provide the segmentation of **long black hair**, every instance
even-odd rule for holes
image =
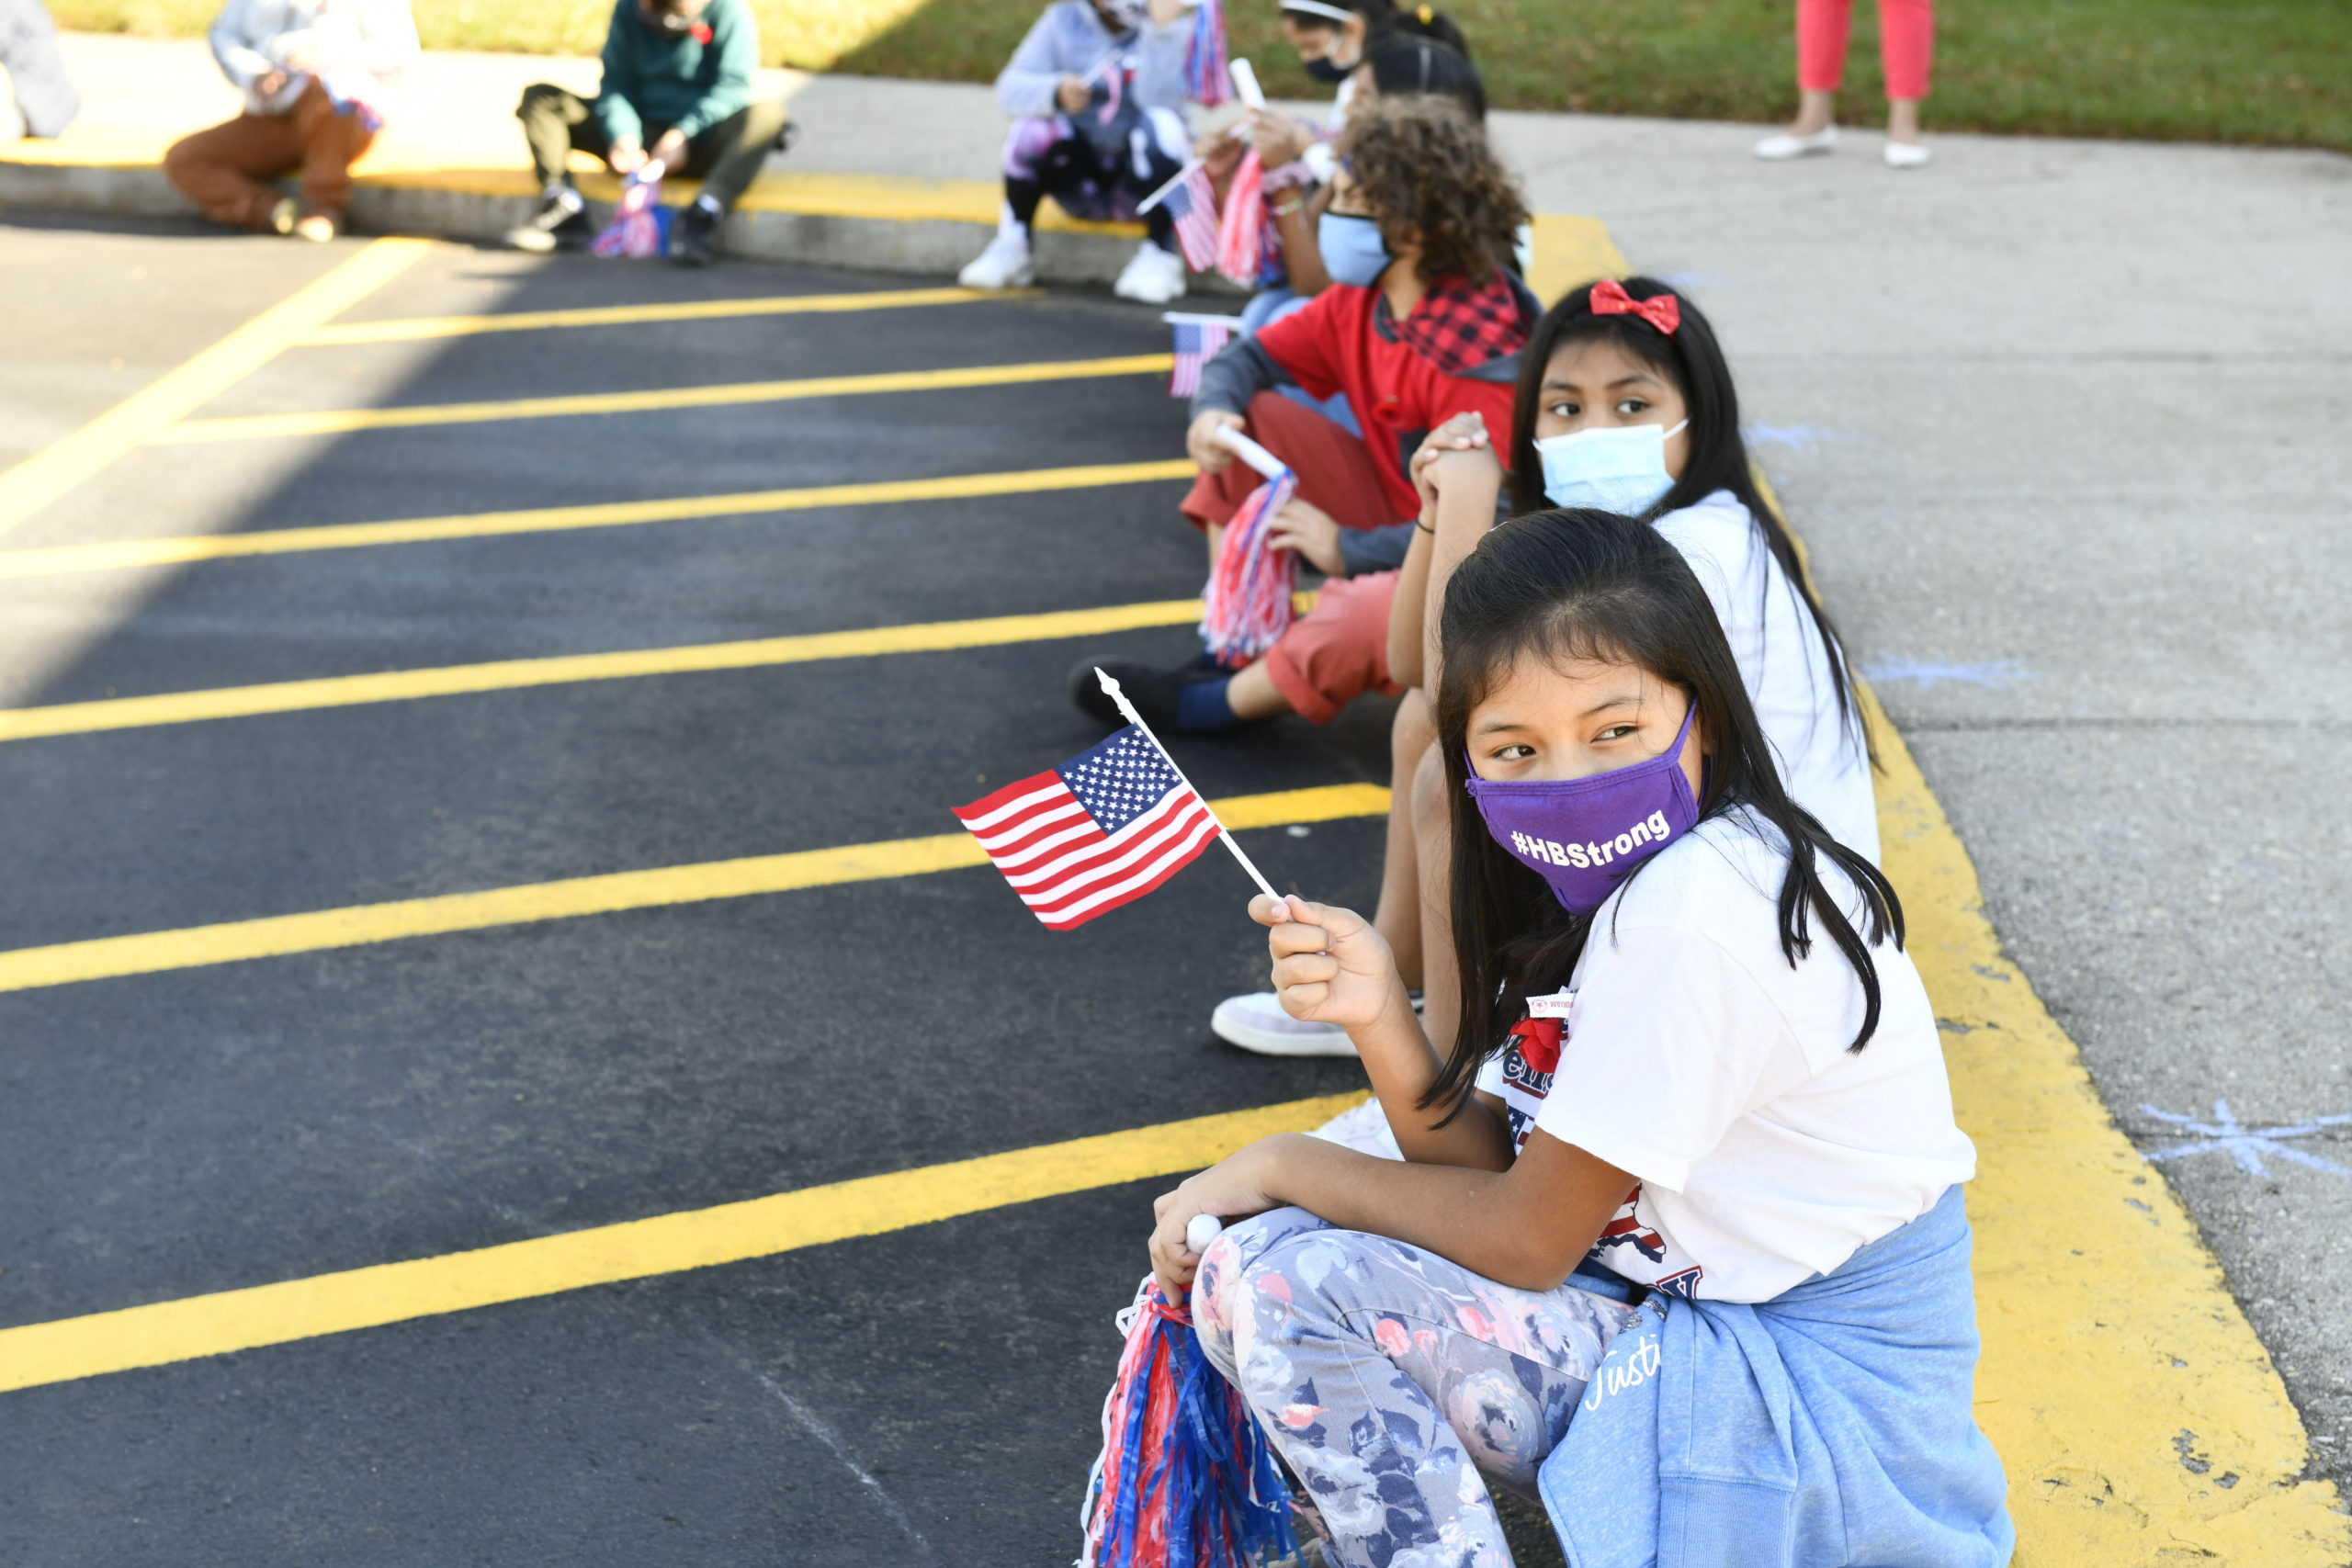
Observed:
[[[1515,510],[1531,513],[1549,507],[1533,439],[1543,383],[1550,362],[1560,349],[1572,344],[1606,341],[1667,378],[1682,395],[1690,423],[1689,460],[1673,487],[1653,510],[1652,516],[1687,507],[1719,491],[1728,492],[1746,508],[1812,620],[1836,682],[1840,721],[1859,727],[1859,711],[1841,638],[1818,599],[1786,524],[1758,491],[1742,437],[1736,393],[1726,359],[1705,315],[1688,296],[1654,278],[1637,276],[1622,279],[1621,288],[1635,301],[1673,295],[1680,319],[1670,335],[1636,313],[1595,314],[1591,307],[1592,284],[1566,294],[1537,323],[1524,350],[1513,418],[1511,469]]]
[[[1569,914],[1542,878],[1498,845],[1465,787],[1471,712],[1526,658],[1555,665],[1583,659],[1636,665],[1690,698],[1707,756],[1701,820],[1740,811],[1777,830],[1789,853],[1778,900],[1780,946],[1792,967],[1811,953],[1815,928],[1826,934],[1860,978],[1866,1006],[1850,1050],[1860,1051],[1877,1032],[1883,990],[1870,949],[1891,935],[1900,948],[1905,920],[1894,887],[1867,858],[1843,846],[1786,792],[1711,601],[1679,551],[1645,522],[1604,512],[1552,510],[1520,517],[1489,533],[1450,578],[1441,617],[1442,666],[1435,702],[1438,745],[1447,771],[1452,826],[1452,925],[1462,987],[1462,1022],[1446,1063],[1420,1104],[1458,1114],[1483,1061],[1525,1011],[1526,999],[1566,986],[1591,932],[1593,916]],[[1820,872],[1826,860],[1860,896],[1860,931]]]
[[[1463,54],[1432,38],[1401,29],[1382,34],[1365,43],[1364,57],[1379,96],[1435,96],[1452,99],[1475,122],[1484,123],[1487,106],[1484,85],[1476,70]]]

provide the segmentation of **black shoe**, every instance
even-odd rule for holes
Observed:
[[[582,199],[568,187],[561,195],[551,193],[544,197],[539,209],[529,221],[508,231],[505,239],[510,247],[535,254],[587,249],[594,233]]]
[[[679,211],[672,222],[667,256],[675,264],[689,266],[708,265],[716,257],[715,242],[720,218],[697,200]]]
[[[1125,695],[1154,732],[1165,734],[1178,731],[1178,696],[1183,688],[1202,679],[1224,679],[1230,673],[1219,668],[1206,675],[1193,662],[1165,671],[1132,660],[1101,659],[1082,662],[1071,671],[1067,685],[1074,705],[1090,716],[1114,728],[1127,722],[1096,677],[1097,667],[1119,682]]]

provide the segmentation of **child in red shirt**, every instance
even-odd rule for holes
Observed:
[[[1236,672],[1197,663],[1164,671],[1127,660],[1088,660],[1071,673],[1076,705],[1109,725],[1122,722],[1093,677],[1096,664],[1115,676],[1154,728],[1204,733],[1294,711],[1321,724],[1366,690],[1398,694],[1386,668],[1387,626],[1397,575],[1420,505],[1406,465],[1428,432],[1456,413],[1479,412],[1491,428],[1510,428],[1521,351],[1541,308],[1503,263],[1526,213],[1516,188],[1476,125],[1448,101],[1423,97],[1378,100],[1355,116],[1338,146],[1341,160],[1318,235],[1333,282],[1303,309],[1227,347],[1204,369],[1186,444],[1201,472],[1181,510],[1207,533],[1213,562],[1227,523],[1261,479],[1214,437],[1220,426],[1238,426],[1293,468],[1299,491],[1272,524],[1272,542],[1328,575],[1315,612],[1295,623],[1264,658]],[[1344,392],[1358,428],[1352,433],[1278,390],[1287,385],[1320,401]]]

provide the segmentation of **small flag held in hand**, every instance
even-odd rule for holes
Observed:
[[[1173,327],[1173,363],[1169,394],[1174,397],[1189,398],[1198,389],[1201,374],[1205,364],[1224,348],[1242,321],[1238,317],[1167,311],[1161,319]]]
[[[1163,204],[1173,222],[1179,247],[1191,271],[1208,272],[1217,262],[1219,241],[1219,217],[1214,187],[1199,160],[1188,161],[1178,175],[1139,202],[1136,210],[1138,218]]]
[[[1155,889],[1201,853],[1221,829],[1215,816],[1144,729],[1133,723],[1059,767],[1015,782],[955,811],[1033,913],[1049,929],[1069,930]]]

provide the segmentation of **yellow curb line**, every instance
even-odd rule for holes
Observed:
[[[2297,1481],[2309,1458],[2308,1439],[2284,1387],[2178,1200],[2114,1125],[2072,1042],[2050,1017],[2024,975],[2006,956],[1985,914],[1973,866],[1900,735],[1867,690],[1863,697],[1884,768],[1877,788],[1884,868],[1909,916],[1909,948],[1944,1026],[1957,1115],[1980,1149],[1980,1176],[1968,1189],[1983,1353],[1977,1379],[1978,1417],[2007,1466],[2021,1565],[2146,1565],[2200,1559],[2275,1568],[2332,1568],[2352,1557],[2352,1529],[2329,1483]],[[2192,1473],[2175,1442],[2184,1435],[2208,1471]]]

